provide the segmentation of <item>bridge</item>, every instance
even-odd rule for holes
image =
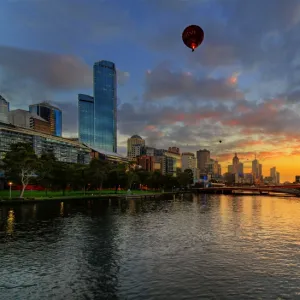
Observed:
[[[205,193],[226,194],[238,194],[248,192],[252,192],[252,194],[268,194],[274,192],[272,193],[292,194],[290,195],[300,196],[300,185],[294,185],[284,185],[262,186],[229,186],[217,187],[197,188],[193,188],[193,190],[195,190],[199,193]]]

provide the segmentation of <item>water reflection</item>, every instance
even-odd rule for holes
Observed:
[[[0,283],[0,294],[3,299],[42,299],[51,297],[55,299],[234,299],[297,299],[300,294],[300,256],[299,252],[300,204],[299,199],[252,196],[200,195],[180,195],[179,198],[164,200],[118,200],[114,199],[48,203],[0,208],[0,247],[1,266]]]
[[[13,209],[9,210],[7,219],[6,232],[7,234],[12,235],[14,231],[15,219],[15,215],[13,210],[11,210]]]
[[[64,202],[61,202],[60,205],[60,216],[64,216]]]

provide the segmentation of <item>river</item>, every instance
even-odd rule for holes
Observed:
[[[153,299],[157,300],[184,299],[300,299],[300,198],[269,197],[264,196],[186,195],[172,200],[130,200],[126,202],[102,200],[31,204],[21,205],[13,207],[5,206],[0,207],[0,299],[6,300],[75,299]]]

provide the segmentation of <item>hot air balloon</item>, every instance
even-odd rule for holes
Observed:
[[[184,43],[188,48],[192,49],[192,52],[203,42],[204,38],[204,32],[202,28],[196,25],[191,25],[187,27],[186,27],[182,34],[182,39]]]

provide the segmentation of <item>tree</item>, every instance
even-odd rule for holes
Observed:
[[[186,169],[185,168],[184,173],[187,173],[188,174],[190,179],[188,184],[193,184],[194,182],[194,178],[193,171],[190,169]]]
[[[53,151],[48,151],[50,152],[44,152],[39,159],[39,162],[37,166],[37,170],[38,182],[45,188],[46,196],[47,196],[48,189],[49,189],[53,180],[54,176],[53,172],[55,167],[55,164],[57,161]]]
[[[147,181],[148,185],[152,188],[158,189],[162,187],[164,182],[164,177],[159,171],[155,171],[151,173],[150,173]]]
[[[54,163],[53,174],[53,181],[52,181],[54,185],[63,191],[63,195],[65,195],[65,192],[69,184],[72,182],[74,173],[75,172],[74,165],[68,163],[62,162],[58,162],[58,161]]]
[[[71,182],[73,189],[81,189],[83,188],[85,194],[87,182],[89,180],[90,172],[90,165],[76,164],[74,165],[73,166],[73,177]]]
[[[184,186],[185,187],[189,184],[190,180],[190,174],[185,172],[181,172],[183,173],[179,173],[177,176],[177,179],[180,186]]]
[[[102,190],[103,183],[107,176],[110,169],[110,166],[108,162],[107,161],[96,158],[94,158],[90,163],[88,172],[92,183],[96,185],[97,189]]]
[[[127,168],[128,167],[124,164],[119,164],[110,170],[108,174],[108,181],[110,186],[115,186],[115,190],[116,194],[119,186],[125,187],[123,186],[127,186],[128,182],[128,177],[126,172]]]
[[[6,154],[3,160],[3,168],[7,177],[21,184],[22,186],[21,192],[20,194],[20,198],[23,198],[24,192],[31,179],[34,177],[38,166],[38,159],[31,144],[27,143],[16,143],[10,145],[10,151],[6,153]]]
[[[135,184],[135,182],[138,183],[140,182],[140,179],[138,173],[134,171],[129,171],[128,173],[127,171],[128,187],[129,188],[131,189],[134,182]]]

